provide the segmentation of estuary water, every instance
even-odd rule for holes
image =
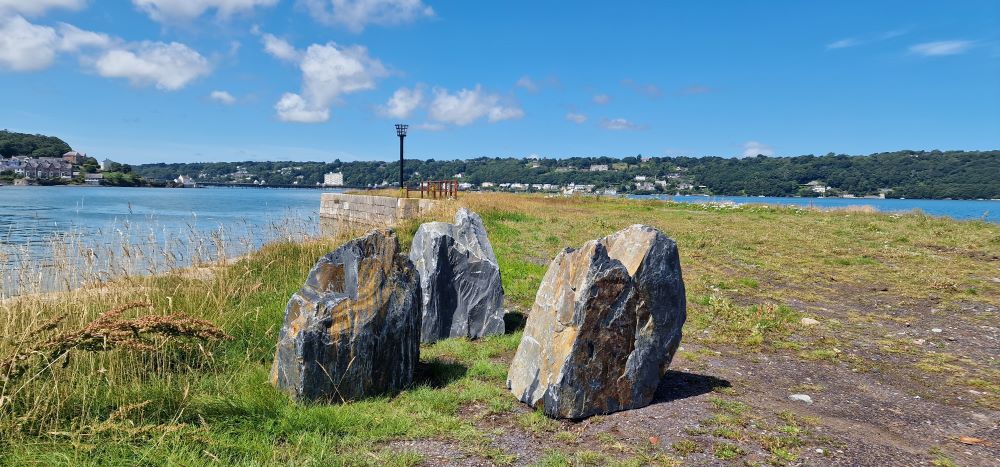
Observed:
[[[679,202],[694,203],[719,203],[787,205],[825,209],[839,209],[853,207],[868,206],[885,213],[900,213],[918,210],[933,216],[949,217],[960,220],[983,220],[1000,224],[1000,200],[946,200],[900,199],[846,198],[799,198],[765,197],[715,196],[668,195],[631,195],[630,198],[639,199],[656,199]]]
[[[318,214],[321,192],[336,190],[228,188],[168,189],[159,188],[2,186],[0,190],[0,295],[73,288],[83,283],[110,279],[115,276],[152,273],[195,264],[219,261],[245,254],[268,242],[283,239],[296,240],[316,235],[319,224]]]
[[[265,243],[281,239],[298,240],[319,234],[320,224],[318,216],[321,192],[338,190],[261,188],[220,188],[172,189],[154,188],[1,186],[0,191],[0,296],[77,287],[84,283],[105,281],[122,275],[147,274],[194,265],[223,261],[253,251]],[[928,214],[966,220],[980,219],[1000,223],[1000,201],[901,200],[824,198],[783,198],[672,196],[630,196],[634,198],[652,198],[684,202],[722,202],[795,205],[822,208],[841,208],[849,206],[871,206],[882,212],[903,212],[918,209]]]

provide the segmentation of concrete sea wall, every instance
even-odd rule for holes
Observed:
[[[340,227],[345,225],[365,227],[388,227],[396,225],[400,221],[415,217],[428,210],[433,206],[434,201],[429,199],[416,199],[366,195],[335,193],[324,193],[321,198],[320,215],[322,225],[324,229]]]

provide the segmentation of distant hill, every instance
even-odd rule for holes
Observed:
[[[624,192],[704,193],[717,195],[776,196],[819,196],[809,184],[827,187],[826,195],[852,194],[862,196],[884,193],[887,197],[971,199],[1000,197],[1000,151],[936,151],[899,151],[860,156],[838,154],[748,158],[694,157],[578,157],[563,159],[479,158],[464,160],[407,160],[405,177],[411,185],[420,180],[450,179],[462,173],[461,181],[477,185],[484,182],[538,184],[591,184]],[[150,179],[166,181],[185,174],[201,181],[226,182],[236,181],[246,183],[263,180],[269,185],[293,184],[314,185],[321,182],[325,172],[343,172],[347,186],[362,187],[398,181],[398,162],[365,161],[361,162],[232,162],[138,165],[134,172]],[[592,171],[590,166],[606,166],[606,171]]]
[[[7,130],[0,130],[0,156],[7,157],[18,156],[22,155],[26,156],[43,157],[57,157],[61,156],[67,152],[71,151],[71,147],[65,142],[58,137],[11,132]]]

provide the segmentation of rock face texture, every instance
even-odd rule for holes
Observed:
[[[676,242],[650,226],[634,225],[600,240],[588,242],[578,250],[566,249],[554,259],[544,277],[508,375],[507,386],[521,401],[542,409],[550,417],[575,419],[645,406],[649,404],[680,342],[682,326],[686,318],[685,294]]]
[[[364,236],[350,241],[320,259],[312,269],[301,289],[291,297],[285,311],[284,324],[280,332],[271,375],[271,383],[300,399],[338,402],[357,399],[370,395],[396,392],[410,385],[419,359],[420,307],[419,277],[411,262],[401,253],[397,237],[391,230],[373,230]]]
[[[414,236],[409,256],[419,273],[422,296],[421,310],[422,314],[421,341],[427,343],[450,337],[476,338],[504,333],[503,308],[504,295],[498,262],[487,236],[483,222],[478,215],[463,208],[456,215],[455,223],[434,222],[422,224]]]

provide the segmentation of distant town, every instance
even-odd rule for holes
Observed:
[[[779,157],[760,155],[746,158],[629,156],[547,157],[533,155],[526,157],[478,157],[464,160],[406,159],[403,174],[406,185],[414,189],[423,181],[454,180],[462,190],[614,195],[627,194],[907,198],[940,199],[1000,199],[1000,151],[912,151],[908,150],[860,156],[834,154]],[[2,131],[0,137],[0,184],[190,187],[211,186],[278,187],[322,188],[337,187],[361,189],[399,187],[399,161],[346,161],[315,162],[264,161],[181,163],[123,164],[106,157],[101,159],[73,149],[59,138]]]

